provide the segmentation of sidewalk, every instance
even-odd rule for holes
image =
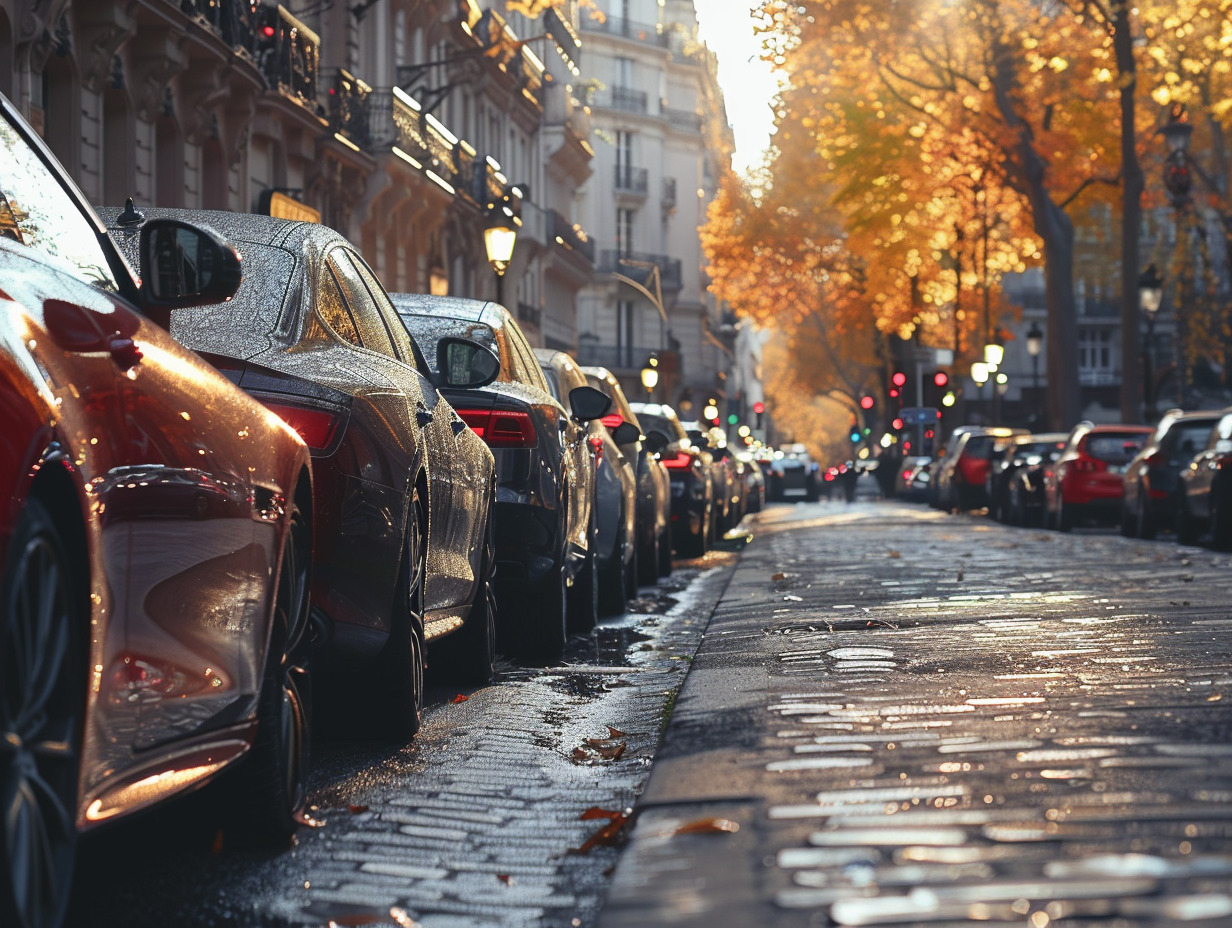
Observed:
[[[1232,924],[1232,718],[1232,649],[1226,603],[1232,600],[1232,563],[1226,555],[1085,532],[1068,535],[1009,529],[979,517],[955,517],[894,503],[825,503],[764,512],[718,604],[680,694],[600,915],[599,928],[677,925],[711,928],[801,928],[813,925],[1012,925],[1225,926]]]

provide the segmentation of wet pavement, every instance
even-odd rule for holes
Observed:
[[[232,846],[221,785],[96,834],[83,841],[69,923],[74,928],[118,926],[288,928],[334,925],[557,926],[593,925],[616,857],[626,814],[644,783],[672,698],[682,683],[706,622],[736,564],[735,542],[703,559],[682,563],[655,588],[643,588],[626,615],[604,622],[589,636],[574,638],[561,666],[541,670],[505,663],[493,685],[478,690],[430,689],[422,731],[411,745],[319,740],[314,747],[311,827],[302,828],[295,847],[280,853],[259,853]]]
[[[1067,535],[999,526],[980,516],[951,516],[903,503],[824,503],[774,507],[764,513],[719,604],[677,703],[600,918],[602,928],[671,924],[704,926],[906,925],[1224,926],[1232,921],[1232,556],[1087,529]]]

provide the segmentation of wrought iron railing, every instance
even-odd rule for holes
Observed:
[[[599,105],[603,106],[605,102],[609,108],[629,113],[644,114],[648,112],[648,96],[646,92],[626,87],[613,87],[606,96],[606,101],[600,99]]]
[[[586,366],[600,366],[616,371],[639,370],[645,366],[652,355],[658,356],[662,354],[662,348],[619,345],[608,345],[592,343],[583,341],[579,343],[577,355],[579,364]],[[640,399],[640,397],[631,397],[631,399]]]
[[[320,53],[320,41],[314,32],[280,6],[275,8],[261,7],[254,53],[259,67],[272,88],[298,100],[302,104],[315,112],[322,110],[318,102],[317,89]]]
[[[615,188],[618,193],[631,193],[645,196],[648,192],[648,170],[644,168],[639,168],[621,164],[615,166]]]
[[[323,83],[327,84],[327,116],[331,130],[344,136],[363,149],[369,146],[369,99],[372,93],[372,88],[346,70],[339,68],[324,76]]]
[[[621,17],[607,16],[601,20],[584,13],[581,17],[581,28],[583,32],[589,31],[610,34],[661,47],[669,47],[669,35],[656,25],[632,21]]]
[[[211,28],[233,49],[253,52],[257,26],[257,13],[251,0],[177,0],[181,11]]]
[[[548,210],[547,215],[547,235],[550,240],[577,253],[593,264],[595,260],[595,248],[593,240],[589,238],[581,227],[570,223],[568,219],[555,210]]]
[[[662,208],[665,210],[670,210],[675,208],[677,204],[677,182],[676,178],[664,178],[662,188]]]
[[[659,269],[661,287],[666,290],[679,290],[682,284],[682,265],[680,260],[663,255],[622,251],[614,249],[603,249],[596,269],[601,273],[620,273],[644,285],[650,280],[650,269],[645,265],[656,265]]]

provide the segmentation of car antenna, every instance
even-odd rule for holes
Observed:
[[[128,197],[126,201],[125,209],[116,219],[117,224],[124,226],[138,225],[145,221],[145,214],[135,209],[134,198]]]

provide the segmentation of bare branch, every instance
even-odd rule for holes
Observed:
[[[1109,177],[1088,177],[1066,198],[1059,205],[1059,209],[1064,210],[1088,187],[1094,184],[1099,183],[1114,186],[1118,186],[1121,180],[1121,175],[1119,174]]]

